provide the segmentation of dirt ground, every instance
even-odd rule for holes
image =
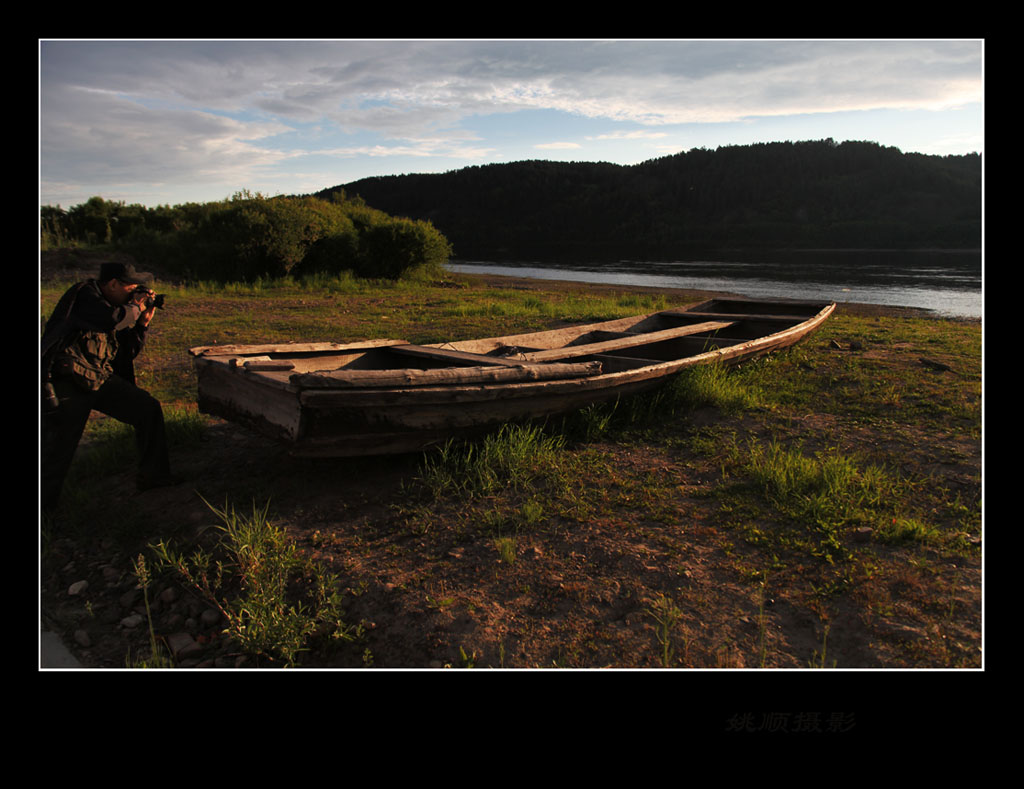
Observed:
[[[306,655],[306,667],[417,669],[456,667],[531,668],[806,668],[816,660],[842,668],[976,667],[980,665],[981,558],[958,563],[938,554],[927,557],[928,573],[891,571],[913,557],[902,547],[885,548],[877,561],[888,570],[884,582],[866,579],[823,609],[785,569],[763,586],[741,579],[736,572],[738,546],[712,524],[714,505],[708,495],[722,471],[673,449],[672,444],[598,443],[587,448],[610,475],[580,477],[580,490],[619,499],[596,517],[549,513],[536,525],[514,529],[513,553],[501,553],[491,531],[480,528],[488,503],[429,502],[413,484],[422,457],[321,460],[292,459],[283,446],[217,419],[199,446],[176,453],[173,460],[185,483],[136,495],[127,472],[94,493],[120,499],[141,528],[138,539],[110,536],[108,524],[96,523],[92,535],[54,533],[42,548],[41,611],[44,625],[60,635],[85,668],[124,668],[127,656],[146,653],[150,633],[131,616],[144,611],[131,563],[153,535],[164,535],[190,546],[208,538],[217,520],[205,502],[270,500],[273,521],[284,526],[308,554],[337,573],[346,598],[346,619],[364,630],[356,641]],[[203,619],[204,603],[168,579],[157,579],[149,593],[150,615],[162,644],[185,632],[194,646],[179,666],[253,667],[219,635],[223,624]],[[939,438],[918,462],[932,464],[944,482],[971,491],[980,477],[980,447]],[[724,419],[709,409],[666,431],[692,431]],[[628,498],[646,486],[662,491],[663,502],[633,506]],[[842,309],[867,315],[910,314],[914,311],[845,304]],[[558,283],[519,280],[514,287],[559,287]],[[87,585],[75,595],[69,591],[83,580]]]

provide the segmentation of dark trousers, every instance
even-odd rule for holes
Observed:
[[[139,478],[163,478],[170,474],[168,451],[162,408],[159,401],[143,390],[114,374],[94,393],[76,387],[70,380],[56,379],[54,384],[60,404],[55,412],[44,413],[42,423],[42,504],[45,512],[55,508],[64,482],[91,411],[96,410],[134,427],[139,456]]]

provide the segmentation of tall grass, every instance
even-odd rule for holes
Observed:
[[[323,635],[332,640],[353,640],[360,631],[344,623],[337,578],[319,565],[304,557],[284,529],[273,524],[268,517],[269,504],[259,509],[254,502],[251,514],[242,514],[226,504],[222,510],[210,506],[221,522],[222,538],[212,553],[197,547],[190,555],[179,553],[163,540],[152,546],[161,569],[171,571],[218,609],[226,623],[225,631],[244,652],[283,666],[293,666],[315,636]]]
[[[478,442],[467,443],[451,441],[434,453],[425,456],[416,481],[438,498],[454,494],[470,497],[488,495],[499,491],[524,489],[534,480],[557,468],[560,464],[560,453],[565,444],[565,436],[547,434],[540,425],[507,424]]]
[[[766,445],[755,442],[750,443],[747,471],[777,511],[794,520],[809,524],[830,537],[830,541],[838,539],[838,529],[849,526],[866,525],[884,532],[890,523],[902,522],[899,514],[908,484],[875,464],[860,465],[852,458],[834,451],[823,452],[813,456],[804,455],[801,447],[786,448],[774,440]]]
[[[687,368],[666,384],[646,393],[588,406],[564,417],[556,424],[558,432],[573,440],[585,443],[614,436],[618,432],[634,429],[643,429],[662,424],[666,419],[705,407],[715,407],[727,414],[734,414],[760,406],[762,399],[760,391],[746,383],[722,364],[711,364]]]

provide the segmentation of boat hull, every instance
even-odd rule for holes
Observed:
[[[197,374],[200,410],[247,426],[288,444],[295,455],[337,457],[417,452],[459,437],[471,437],[509,422],[550,417],[656,388],[689,367],[713,363],[734,364],[789,347],[815,331],[834,311],[834,304],[719,299],[692,307],[553,331],[417,347],[397,340],[332,345],[224,346],[191,349]],[[414,367],[394,366],[414,362]]]

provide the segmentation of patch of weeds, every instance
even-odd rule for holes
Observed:
[[[811,659],[808,663],[809,668],[837,668],[837,660],[833,659],[830,667],[827,662],[827,640],[831,623],[825,623],[824,628],[821,651],[815,650]]]
[[[127,664],[129,668],[173,668],[173,662],[169,656],[162,651],[157,641],[152,622],[152,616],[149,602],[148,593],[151,578],[149,569],[146,565],[144,557],[140,554],[133,562],[133,570],[143,594],[150,639],[150,651],[148,656],[141,656],[134,659],[129,658]]]
[[[683,611],[677,605],[673,599],[663,594],[659,594],[652,602],[646,612],[656,621],[656,634],[660,647],[660,661],[663,667],[667,668],[673,666],[675,651],[672,635],[675,628],[682,619]]]
[[[505,563],[510,565],[515,563],[517,554],[517,541],[515,537],[509,536],[504,537],[499,537],[495,539],[495,546],[499,554],[500,560]]]
[[[213,553],[198,547],[190,556],[178,553],[162,540],[152,547],[162,568],[171,571],[214,605],[229,624],[225,631],[247,653],[284,666],[294,666],[300,654],[308,650],[312,638],[322,637],[328,640],[353,640],[361,631],[344,623],[336,576],[300,554],[297,546],[282,529],[274,525],[267,516],[269,504],[259,510],[254,503],[251,515],[242,515],[227,505],[219,510],[206,503],[220,520],[222,537]]]
[[[463,646],[459,646],[459,654],[458,667],[463,668],[475,668],[478,657],[477,659],[477,654],[475,650],[468,654],[466,652]]]
[[[766,447],[753,441],[750,446],[747,470],[777,511],[795,520],[809,522],[822,534],[824,547],[842,551],[838,539],[838,528],[859,523],[875,524],[887,515],[901,498],[904,484],[877,466],[860,467],[850,458],[834,452],[820,453],[814,457],[805,456],[800,448],[787,449],[773,441]]]
[[[558,472],[561,464],[560,454],[565,444],[564,436],[546,434],[540,426],[532,425],[506,424],[498,431],[479,442],[465,443],[450,442],[437,452],[425,457],[416,480],[437,500],[453,494],[473,498],[503,491],[525,490],[535,480]]]
[[[887,544],[898,544],[910,542],[933,544],[938,543],[941,539],[941,534],[939,530],[914,518],[894,517],[890,523],[884,525],[876,531],[876,539]]]
[[[556,430],[570,440],[580,443],[590,443],[607,435],[613,427],[619,400],[608,403],[594,403],[562,418],[557,425]]]
[[[759,406],[763,400],[757,387],[740,375],[735,375],[723,364],[706,364],[685,369],[660,392],[663,399],[659,405],[668,406],[675,410],[694,410],[699,408],[713,406],[728,414],[736,414]]]

